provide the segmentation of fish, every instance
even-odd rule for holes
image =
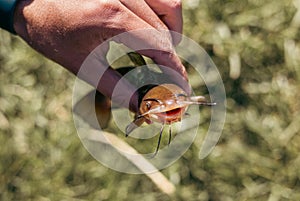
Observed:
[[[149,124],[155,122],[163,124],[160,130],[156,151],[155,149],[154,157],[158,152],[162,135],[165,125],[170,125],[176,122],[180,122],[184,117],[189,115],[186,112],[189,105],[201,105],[212,106],[217,104],[214,102],[208,102],[204,96],[188,96],[186,92],[181,88],[178,85],[167,83],[159,85],[152,88],[144,95],[142,99],[139,107],[139,111],[135,118],[126,128],[125,133],[126,137],[134,130],[139,127],[145,122]],[[171,127],[169,127],[169,137],[168,144],[170,144],[172,134]]]
[[[127,137],[136,129],[145,123],[150,124],[154,123],[154,122],[162,124],[159,134],[157,145],[153,157],[156,156],[159,150],[162,135],[165,125],[170,125],[174,123],[179,122],[189,114],[185,113],[190,105],[196,105],[213,106],[217,104],[214,102],[208,102],[204,96],[190,96],[180,87],[165,77],[162,73],[156,72],[147,67],[146,63],[142,56],[134,52],[130,52],[128,55],[134,66],[123,67],[116,69],[121,75],[125,75],[132,70],[138,68],[136,75],[128,81],[137,86],[143,86],[138,89],[139,99],[139,111],[135,114],[132,122],[128,124],[125,130],[125,136]],[[95,109],[98,122],[102,129],[107,128],[111,114],[111,100],[96,90],[96,96],[93,90],[75,105],[74,110],[75,112],[84,107],[82,104],[94,103],[94,109]],[[169,136],[168,145],[171,143],[172,135],[171,125],[169,128]],[[154,84],[146,84],[148,83],[156,83]],[[95,99],[92,101],[93,95]],[[145,66],[142,68],[139,66]]]

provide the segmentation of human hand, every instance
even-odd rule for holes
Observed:
[[[138,52],[153,59],[158,64],[172,68],[177,72],[182,75],[182,80],[175,80],[179,85],[184,86],[187,80],[187,75],[185,69],[173,48],[173,44],[177,44],[181,39],[178,37],[174,37],[165,30],[172,30],[181,33],[182,29],[182,25],[181,4],[179,0],[75,0],[26,0],[18,2],[16,9],[14,20],[14,27],[16,31],[27,43],[47,57],[60,64],[75,74],[77,74],[83,62],[92,50],[105,41],[124,32],[142,29],[154,30],[138,35],[134,35],[128,40],[117,41],[131,48],[135,46],[131,41],[138,41],[142,47],[144,43],[152,50],[142,50]],[[105,73],[105,79],[100,81],[100,83],[92,83],[87,76],[84,80],[96,86],[98,90],[106,96],[111,97],[114,88],[121,78],[119,74],[112,69],[108,69]],[[123,80],[124,84],[124,91],[129,94],[134,94],[135,88]],[[137,111],[137,97],[132,97],[129,108],[133,111]],[[118,100],[122,104],[125,100]],[[105,68],[101,66],[97,68]]]

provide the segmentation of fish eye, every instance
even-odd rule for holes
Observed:
[[[178,97],[176,98],[181,97],[185,97],[186,99],[187,95],[183,94],[175,94],[175,97]]]
[[[161,100],[153,98],[150,98],[143,100],[148,102],[153,101],[160,103],[158,104],[161,104],[163,103]]]
[[[151,108],[151,103],[150,102],[146,102],[146,106],[148,110],[149,109]]]

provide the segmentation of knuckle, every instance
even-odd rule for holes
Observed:
[[[172,8],[178,10],[176,9],[181,9],[182,7],[182,1],[180,0],[173,0],[170,4],[170,5]]]
[[[124,9],[120,6],[120,2],[119,1],[111,0],[99,0],[97,1],[93,1],[93,3],[84,8],[85,14],[84,14],[86,18],[88,18],[91,23],[96,23],[97,26],[112,27],[116,26],[120,23],[118,21],[124,13]]]
[[[96,1],[93,1],[93,3],[87,7],[89,8],[85,9],[87,10],[96,16],[102,15],[101,16],[101,17],[106,16],[110,17],[108,16],[114,15],[120,12],[121,11],[121,7],[119,6],[118,1],[110,0],[100,0]]]

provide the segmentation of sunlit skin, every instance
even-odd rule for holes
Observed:
[[[163,84],[153,88],[146,93],[142,99],[139,109],[139,113],[131,124],[128,125],[126,129],[126,137],[136,128],[140,126],[145,122],[150,123],[155,122],[162,123],[162,125],[159,137],[158,144],[156,151],[154,155],[156,155],[158,151],[160,143],[162,132],[165,124],[169,125],[173,123],[181,121],[189,105],[195,104],[200,105],[207,105],[211,106],[217,103],[213,103],[207,102],[203,96],[188,96],[184,90],[178,86],[174,84]],[[171,140],[171,128],[170,126],[169,135],[169,144]]]

